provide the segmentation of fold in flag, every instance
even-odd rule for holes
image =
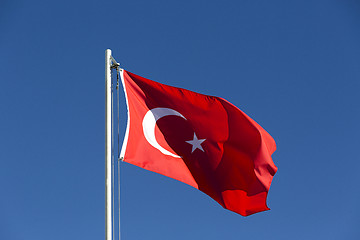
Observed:
[[[124,161],[137,166],[178,180],[194,187],[204,192],[225,208],[245,216],[269,209],[266,203],[267,194],[273,177],[277,170],[270,156],[276,149],[275,141],[263,128],[239,109],[222,98],[204,95],[180,88],[173,87],[149,80],[122,69],[122,77],[128,110],[128,120],[126,132],[120,156]]]

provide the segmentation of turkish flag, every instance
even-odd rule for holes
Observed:
[[[225,208],[245,216],[262,211],[269,210],[266,203],[267,194],[273,177],[277,170],[270,156],[276,149],[275,141],[263,128],[239,109],[222,98],[204,95],[180,88],[173,87],[149,80],[122,69],[122,77],[128,110],[128,122],[125,137],[120,156],[124,161],[154,172],[173,178],[190,185],[202,191],[215,200]]]

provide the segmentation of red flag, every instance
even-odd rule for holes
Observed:
[[[159,173],[186,183],[202,191],[215,200],[225,208],[245,216],[262,211],[269,210],[266,204],[266,198],[273,177],[277,170],[270,156],[276,149],[275,141],[263,128],[239,109],[222,98],[204,95],[183,89],[169,86],[152,81],[123,70],[122,77],[128,108],[128,123],[124,141],[120,156],[127,162],[148,170]]]

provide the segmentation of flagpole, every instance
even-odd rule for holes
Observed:
[[[111,75],[111,50],[107,49],[105,53],[105,100],[106,104],[105,109],[105,240],[112,240],[112,178],[111,174],[112,172],[111,159],[112,159],[111,140],[112,135],[111,122],[112,117],[111,114],[111,100],[112,96]]]

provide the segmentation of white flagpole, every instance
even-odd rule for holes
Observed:
[[[111,100],[112,96],[111,75],[111,50],[107,49],[105,53],[105,99],[106,103],[105,112],[105,240],[112,240],[112,181],[111,177],[112,169],[111,161],[112,157],[111,144],[112,131],[111,126],[111,118],[112,120],[111,111]]]

